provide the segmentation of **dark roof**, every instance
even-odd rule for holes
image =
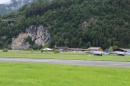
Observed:
[[[56,49],[63,49],[64,50],[68,48],[69,47],[53,47]]]
[[[118,48],[126,52],[130,52],[130,49],[122,48]]]
[[[81,51],[88,50],[88,49],[76,48],[69,48],[69,50],[77,51]]]

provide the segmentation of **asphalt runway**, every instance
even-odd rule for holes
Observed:
[[[81,60],[65,60],[51,59],[40,59],[26,58],[0,58],[0,62],[31,62],[40,63],[55,64],[60,64],[71,65],[86,66],[96,66],[111,67],[121,67],[130,68],[130,62],[121,62],[107,61],[95,61]]]

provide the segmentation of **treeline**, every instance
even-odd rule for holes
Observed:
[[[33,3],[30,5],[25,5],[18,10],[20,11],[14,14],[13,13],[7,14],[1,17],[1,19],[6,18],[10,18],[17,17],[21,19],[18,22],[13,25],[8,25],[7,23],[3,22],[0,23],[0,34],[1,38],[0,40],[1,44],[5,45],[5,44],[9,45],[10,44],[12,39],[10,38],[17,36],[20,32],[24,32],[26,28],[30,26],[31,25],[38,25],[42,24],[48,28],[51,34],[51,41],[49,44],[50,48],[51,47],[55,45],[60,46],[65,46],[79,48],[87,48],[91,46],[99,46],[104,48],[104,49],[109,47],[111,46],[126,47],[130,47],[130,0],[54,0],[50,1],[46,0],[38,0],[38,2]]]

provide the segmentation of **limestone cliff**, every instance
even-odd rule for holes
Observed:
[[[33,25],[32,25],[28,28],[26,28],[26,32],[25,33],[21,33],[16,37],[18,38],[13,38],[12,41],[11,48],[14,49],[26,49],[31,46],[28,42],[25,42],[25,40],[29,35],[32,39],[32,42],[33,40],[35,44],[44,46],[44,44],[50,41],[50,34],[46,27],[45,27],[42,25],[40,25],[37,27]]]

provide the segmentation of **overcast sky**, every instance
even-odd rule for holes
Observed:
[[[0,0],[0,4],[7,3],[11,1],[12,0]]]

